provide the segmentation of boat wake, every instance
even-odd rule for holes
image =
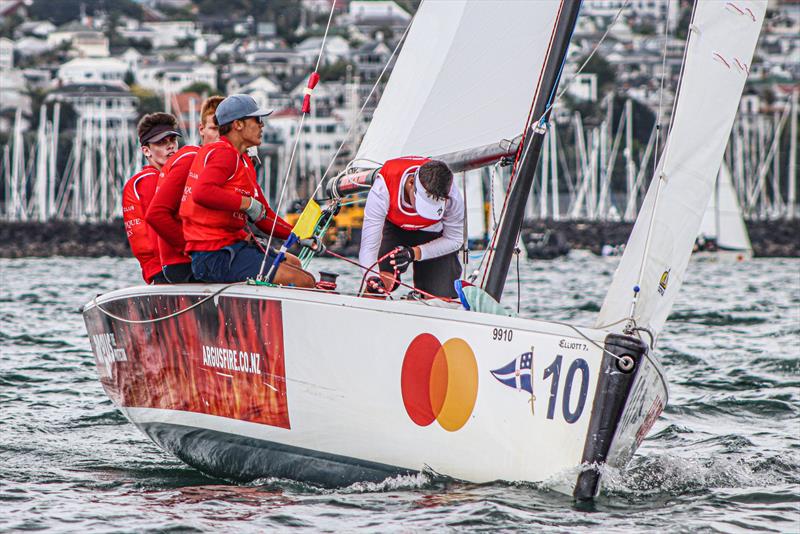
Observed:
[[[720,456],[689,458],[670,453],[635,457],[626,470],[622,471],[603,465],[604,495],[611,496],[634,498],[665,495],[674,496],[683,496],[694,493],[701,493],[717,489],[734,489],[777,486],[788,483],[796,483],[798,480],[790,480],[800,467],[800,455],[790,455],[782,458],[746,457],[735,454]]]

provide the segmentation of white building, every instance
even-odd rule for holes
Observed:
[[[94,29],[77,22],[72,21],[55,29],[47,35],[47,41],[51,48],[55,48],[66,42],[72,42],[76,34],[87,32],[94,32]]]
[[[331,36],[326,39],[322,64],[332,64],[342,60],[349,60],[350,56],[350,47],[346,39],[340,36]],[[315,65],[318,58],[322,42],[322,37],[310,37],[295,46],[295,51],[304,61],[307,65]]]
[[[114,81],[123,82],[126,73],[129,69],[128,64],[116,58],[76,58],[61,65],[58,71],[58,78],[62,85],[72,84],[97,83]]]
[[[109,57],[109,40],[102,32],[94,31],[88,31],[84,32],[76,32],[71,39],[71,48],[76,51],[79,57]]]
[[[389,0],[354,0],[350,2],[347,17],[343,17],[345,21],[357,27],[362,31],[368,32],[372,29],[384,27],[388,27],[395,31],[403,32],[411,20],[411,15],[402,8],[396,2]]]
[[[56,30],[56,26],[52,23],[48,21],[26,21],[15,28],[14,33],[15,38],[19,38],[25,36],[33,36],[46,39],[50,33]]]
[[[14,67],[14,43],[9,39],[4,37],[0,37],[0,71],[3,75]]]
[[[24,37],[15,42],[14,49],[20,56],[27,57],[35,56],[49,52],[52,48],[47,41],[33,37]]]
[[[680,1],[676,0],[671,1],[661,0],[584,0],[581,10],[581,16],[597,16],[607,18],[614,18],[622,7],[628,4],[624,13],[636,17],[651,18],[658,21],[665,21],[669,16],[670,30],[674,30],[679,20]]]
[[[154,36],[151,41],[153,44],[154,48],[168,48],[177,46],[180,40],[188,39],[195,39],[201,35],[193,21],[164,21],[162,22],[146,22],[142,24],[142,28],[153,32]]]
[[[216,68],[211,63],[194,63],[176,62],[174,63],[158,63],[144,66],[140,64],[137,76],[137,83],[141,86],[160,93],[178,94],[189,86],[196,83],[203,83],[216,88]]]
[[[579,100],[593,102],[597,101],[598,95],[597,75],[592,73],[580,73],[572,80],[567,89],[568,93]]]
[[[245,74],[246,75],[233,76],[228,82],[226,93],[230,95],[240,93],[252,94],[257,92],[261,95],[273,95],[281,92],[281,86],[263,75],[257,75],[253,76]],[[264,102],[269,106],[269,97]]]
[[[70,84],[50,93],[47,98],[48,102],[56,101],[70,103],[82,119],[100,123],[105,122],[109,127],[109,135],[118,130],[114,129],[124,123],[132,124],[136,119],[138,98],[132,95],[124,83],[111,81],[103,83],[82,83]]]

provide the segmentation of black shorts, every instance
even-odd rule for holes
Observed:
[[[193,277],[191,262],[187,262],[185,263],[181,263],[166,265],[163,266],[162,271],[167,283],[171,284],[186,283],[193,283],[198,281]]]
[[[458,250],[446,255],[430,259],[413,262],[413,280],[415,288],[440,297],[455,298],[457,295],[454,288],[454,281],[461,277],[462,267],[458,258]],[[413,247],[427,243],[441,236],[441,232],[431,232],[419,230],[405,230],[385,220],[379,254],[380,258],[396,247],[402,245]],[[380,270],[386,272],[394,272],[388,258],[379,264]]]

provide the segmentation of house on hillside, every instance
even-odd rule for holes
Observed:
[[[63,102],[71,104],[80,118],[99,124],[105,123],[108,127],[108,135],[123,135],[120,126],[133,127],[137,117],[138,98],[132,94],[124,83],[115,81],[97,83],[74,83],[65,85],[49,94],[46,99],[47,102]]]
[[[127,71],[130,70],[126,62],[116,58],[76,58],[65,63],[60,66],[57,77],[61,85],[114,82],[123,82]]]
[[[307,74],[309,68],[304,59],[293,50],[276,46],[273,48],[261,48],[256,51],[249,52],[245,54],[245,60],[249,63],[256,66],[267,75],[272,78],[291,78],[303,74]]]
[[[109,57],[109,40],[103,32],[95,31],[88,31],[84,32],[76,32],[71,39],[71,49],[75,51],[79,57]]]
[[[22,118],[25,122],[22,124],[23,130],[27,129],[31,118],[31,99],[26,90],[26,84],[22,71],[15,69],[5,70],[0,78],[0,132],[9,132],[13,126],[13,122],[18,109],[22,111]]]
[[[249,94],[259,101],[264,102],[267,107],[274,107],[276,98],[282,94],[281,86],[266,76],[264,75],[235,75],[229,80],[226,86],[226,94],[234,94],[238,93]]]
[[[72,42],[76,34],[87,32],[94,32],[94,29],[74,20],[58,27],[47,35],[47,41],[51,48],[55,48],[65,43]]]
[[[340,18],[340,23],[354,27],[364,35],[373,36],[376,31],[388,29],[398,35],[403,33],[411,20],[412,16],[392,0],[352,0],[349,4],[348,13]]]
[[[0,37],[0,72],[5,73],[14,67],[14,42],[9,39],[4,37]]]
[[[34,37],[24,37],[14,42],[14,50],[20,57],[25,58],[37,56],[45,54],[54,48],[45,40]]]
[[[26,21],[17,26],[14,30],[14,37],[18,39],[25,36],[32,36],[46,39],[49,34],[56,30],[56,26],[49,21]]]
[[[321,64],[332,64],[338,61],[345,61],[349,60],[351,51],[347,40],[340,36],[330,36],[325,40],[324,55]],[[312,66],[316,64],[322,44],[322,37],[309,37],[294,47],[294,49],[297,55],[301,57],[306,64]]]
[[[382,40],[367,42],[357,49],[353,55],[353,61],[362,80],[363,81],[372,81],[376,80],[392,56],[392,49]],[[390,71],[393,65],[389,65]],[[392,62],[397,58],[395,57]]]
[[[29,18],[28,10],[27,8],[32,5],[33,0],[0,0],[0,23],[4,22],[6,18],[14,16],[18,17],[24,20]]]
[[[180,127],[186,135],[185,142],[193,144],[198,143],[198,136],[196,129],[200,120],[200,111],[204,99],[203,96],[195,92],[182,92],[171,96],[169,100],[169,112],[176,116]]]
[[[211,63],[164,62],[147,65],[140,65],[137,75],[137,81],[140,86],[161,93],[177,94],[182,92],[189,86],[196,83],[206,84],[212,88],[216,87],[216,68]]]

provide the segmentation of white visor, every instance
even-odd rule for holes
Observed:
[[[415,179],[415,208],[417,213],[422,217],[431,220],[442,220],[445,205],[445,199],[436,199],[429,194],[424,188],[418,175]]]

